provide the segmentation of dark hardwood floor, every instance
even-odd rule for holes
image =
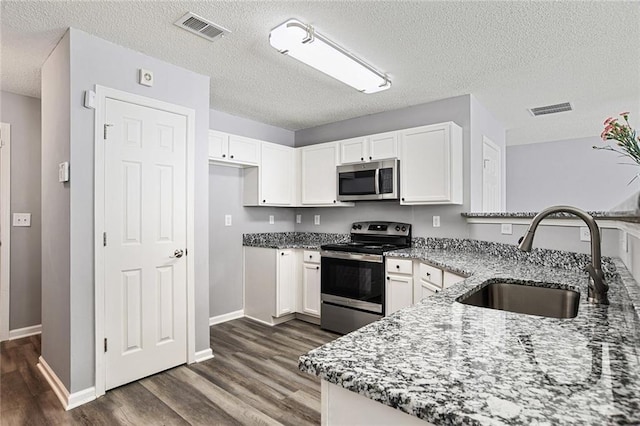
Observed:
[[[297,363],[298,356],[339,336],[320,330],[318,326],[295,320],[273,327],[266,326],[247,319],[240,319],[210,327],[210,339],[215,358],[201,363],[178,367],[109,391],[105,396],[68,412],[63,410],[59,401],[44,379],[36,366],[40,352],[40,335],[0,343],[0,425],[56,425],[65,424],[100,425],[274,425],[316,425],[320,423],[320,388],[318,378],[298,372]]]

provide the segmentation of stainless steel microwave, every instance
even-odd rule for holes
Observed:
[[[399,197],[399,161],[396,159],[390,159],[366,163],[343,165],[337,167],[337,198],[341,201],[374,200],[397,200]]]

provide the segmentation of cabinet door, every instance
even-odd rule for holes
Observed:
[[[340,149],[340,163],[342,164],[368,161],[367,138],[363,137],[340,141],[338,142]]]
[[[259,204],[264,205],[292,205],[294,181],[295,176],[294,171],[294,165],[293,148],[269,143],[263,143],[261,153],[260,178],[260,199]]]
[[[305,263],[303,265],[303,312],[311,315],[320,316],[320,268],[319,264]]]
[[[462,138],[460,128],[451,122],[437,125],[421,127],[400,132],[401,186],[401,204],[462,204]],[[452,134],[455,134],[455,140],[452,140]]]
[[[208,151],[210,159],[222,160],[226,160],[227,158],[228,145],[229,135],[225,133],[221,132],[215,131],[210,130],[208,136]]]
[[[335,204],[337,199],[336,178],[337,152],[337,143],[328,143],[302,148],[302,163],[301,167],[302,181],[302,185],[301,204],[312,204],[316,205],[329,204]]]
[[[260,151],[260,141],[235,135],[230,135],[229,140],[228,157],[227,155],[228,160],[235,162],[246,164],[258,164]]]
[[[443,282],[443,288],[447,288],[453,285],[466,279],[465,277],[446,271],[444,271]]]
[[[401,309],[412,305],[413,299],[413,281],[412,277],[408,276],[393,275],[389,274],[387,277],[386,294],[386,308],[385,306],[386,315],[389,315]]]
[[[277,272],[276,295],[276,312],[274,316],[277,317],[295,312],[296,296],[296,287],[295,260],[293,250],[279,250],[277,257]]]
[[[398,143],[397,132],[389,132],[370,136],[369,151],[369,160],[376,160],[394,158],[398,158]]]

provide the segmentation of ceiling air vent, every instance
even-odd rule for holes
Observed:
[[[572,105],[568,102],[563,103],[533,108],[529,108],[529,112],[534,116],[538,116],[542,115],[553,114],[561,112],[572,111]]]
[[[177,26],[202,37],[210,41],[215,41],[218,37],[222,37],[231,32],[230,31],[193,13],[189,12],[173,23]]]

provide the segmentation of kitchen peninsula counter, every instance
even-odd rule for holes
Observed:
[[[300,249],[319,250],[321,245],[342,242],[350,240],[350,234],[330,233],[292,232],[276,232],[274,233],[257,233],[243,234],[243,246],[280,249]]]
[[[569,425],[640,424],[640,322],[637,310],[640,306],[640,287],[619,261],[604,260],[611,304],[607,307],[589,304],[586,300],[588,276],[581,270],[591,257],[581,254],[535,249],[530,254],[517,251],[514,246],[467,240],[417,238],[413,248],[390,252],[387,256],[414,259],[470,276],[466,280],[422,301],[301,356],[299,362],[300,370],[319,376],[323,381],[323,392],[339,387],[354,392],[354,396],[367,403],[366,398],[397,409],[398,421],[411,420],[404,413],[434,424],[523,425]],[[577,317],[572,319],[555,319],[464,305],[455,300],[459,297],[469,294],[491,278],[532,281],[547,286],[580,290],[580,305]]]

